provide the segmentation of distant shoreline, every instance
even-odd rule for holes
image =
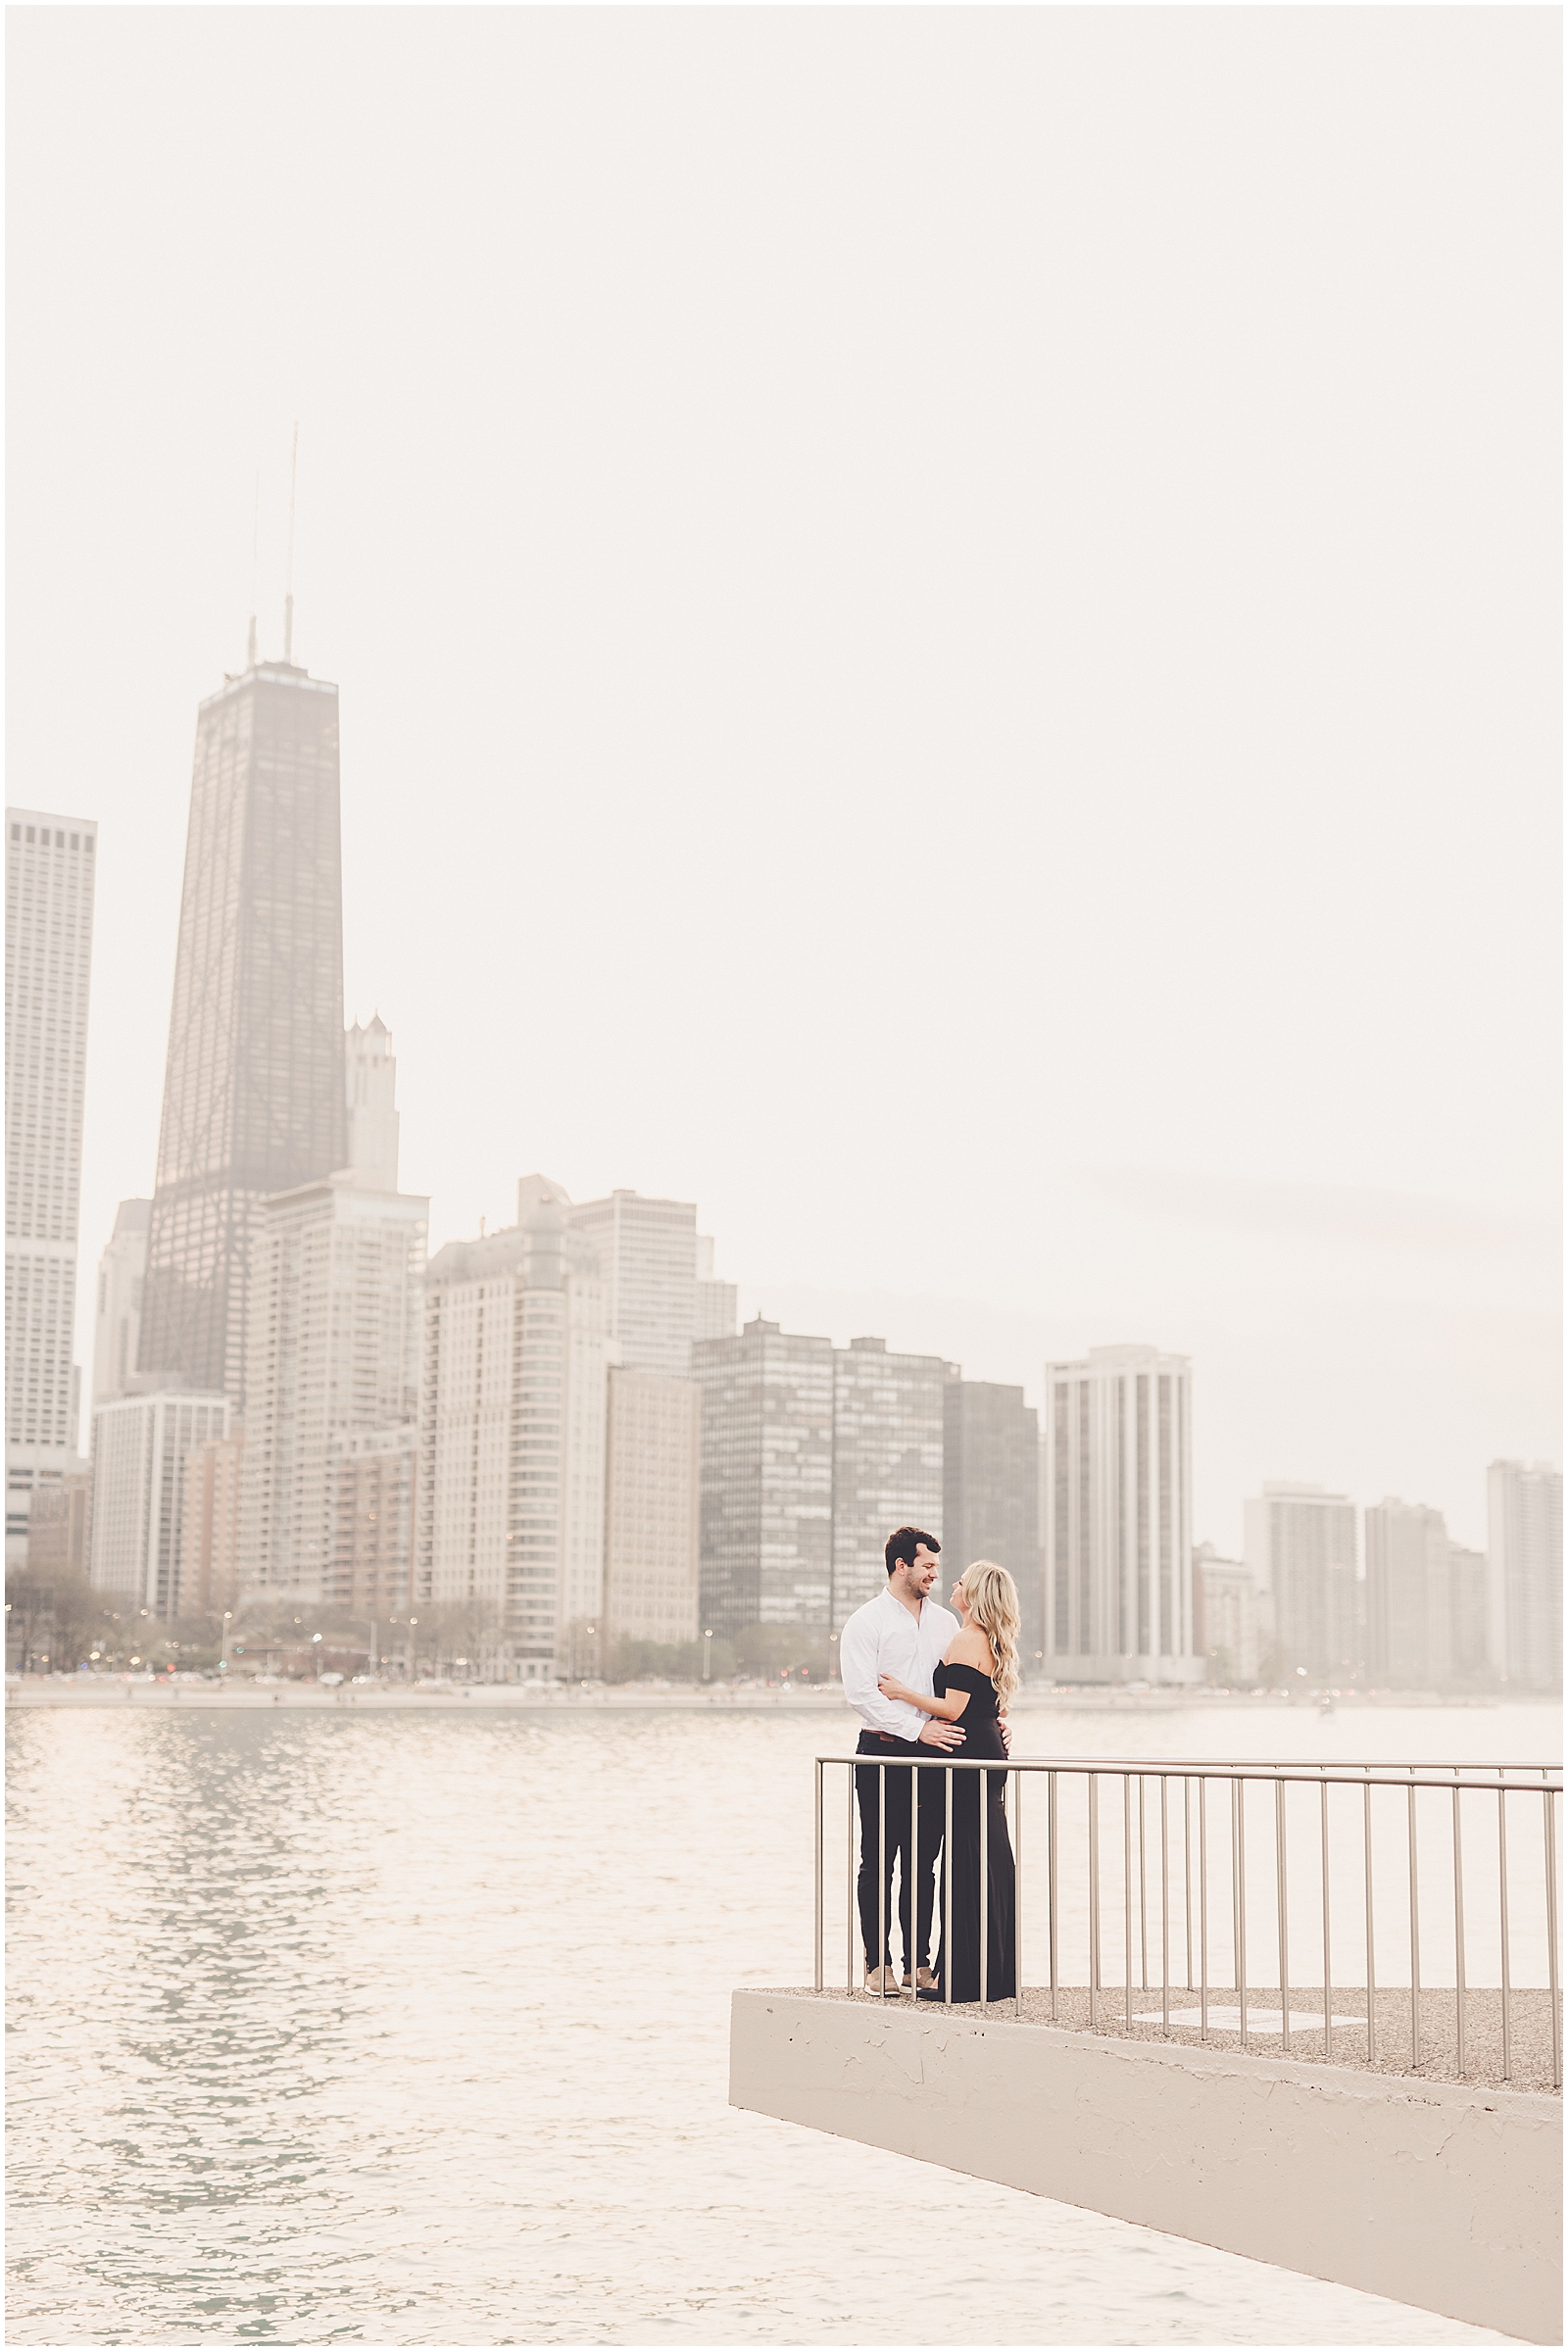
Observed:
[[[777,1713],[842,1718],[848,1711],[837,1688],[807,1691],[759,1688],[612,1690],[545,1692],[515,1684],[323,1688],[310,1681],[274,1685],[145,1682],[96,1677],[79,1681],[37,1678],[6,1682],[6,1704],[10,1708],[245,1712],[281,1708],[324,1713],[496,1712],[546,1716],[672,1712]],[[1025,1689],[1014,1701],[1015,1713],[1169,1714],[1204,1709],[1284,1711],[1306,1715],[1322,1712],[1318,1698],[1183,1690],[1136,1692],[1081,1690],[1068,1692]],[[1346,1694],[1335,1699],[1332,1711],[1455,1707],[1486,1709],[1528,1702],[1559,1709],[1560,1699],[1540,1693],[1445,1693],[1404,1691]]]

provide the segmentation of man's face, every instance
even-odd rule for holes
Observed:
[[[923,1598],[929,1593],[937,1579],[939,1569],[937,1557],[922,1543],[916,1546],[914,1562],[906,1571],[910,1592]]]

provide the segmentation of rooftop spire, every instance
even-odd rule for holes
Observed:
[[[291,457],[291,482],[286,585],[284,608],[284,635],[283,658],[285,664],[292,664],[293,593],[292,580],[294,554],[298,429],[297,419],[294,424]]]

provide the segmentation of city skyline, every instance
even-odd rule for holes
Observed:
[[[407,1181],[432,1200],[432,1245],[506,1218],[517,1167],[550,1165],[574,1196],[696,1199],[749,1314],[949,1357],[1040,1402],[1040,1364],[1138,1339],[1202,1366],[1194,1530],[1238,1550],[1240,1499],[1269,1476],[1430,1496],[1457,1537],[1481,1540],[1485,1462],[1557,1444],[1557,677],[1556,419],[1557,243],[1518,158],[1551,151],[1551,25],[1518,15],[1407,26],[1306,11],[1150,23],[1148,80],[1129,92],[1116,12],[1010,11],[973,37],[942,18],[812,19],[629,23],[626,76],[602,90],[592,20],[526,11],[406,24],[373,63],[385,111],[360,107],[373,26],[318,11],[294,47],[245,12],[172,23],[155,56],[135,20],[18,19],[16,166],[30,204],[12,280],[16,429],[34,460],[13,484],[12,757],[28,800],[94,809],[105,843],[83,1174],[87,1251],[152,1183],[194,706],[243,658],[260,465],[260,649],[281,653],[292,422],[300,418],[294,655],[343,684],[347,1008],[400,1034]],[[485,114],[471,142],[439,124],[413,179],[394,125],[454,69]],[[1199,106],[1213,171],[1193,175],[1181,112],[1157,101],[1174,77]],[[1302,97],[1337,171],[1324,190],[1299,144]],[[1211,107],[1233,71],[1258,91],[1255,122]],[[933,156],[928,110],[953,105],[965,136]],[[300,122],[297,169],[272,169],[280,123]],[[210,75],[224,89],[224,139],[209,154]]]

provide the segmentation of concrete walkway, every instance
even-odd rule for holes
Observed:
[[[1284,2046],[1279,1986],[1263,1985],[1249,1990],[1247,2054],[1418,2079],[1501,2086],[1510,2091],[1553,2094],[1549,1992],[1537,1988],[1512,1990],[1509,2005],[1509,2080],[1502,2083],[1501,1996],[1497,1989],[1470,1989],[1466,1995],[1464,2071],[1458,2065],[1455,1993],[1448,1989],[1422,1989],[1419,2007],[1419,2063],[1413,2067],[1409,1988],[1379,1988],[1374,2009],[1375,2059],[1367,2059],[1366,1990],[1334,1988],[1332,2015],[1352,2020],[1332,2030],[1332,2052],[1325,2056],[1321,1986],[1293,1988],[1291,2047]],[[1205,2045],[1197,2022],[1199,1994],[1171,1987],[1172,2030],[1163,2031],[1160,1990],[1134,1989],[1132,2030],[1123,2025],[1124,1989],[1119,1985],[1095,1996],[1096,2022],[1091,2029],[1088,1989],[1058,1986],[1054,2012],[1050,1989],[1024,1989],[1021,2020],[1118,2038],[1241,2051],[1236,1987],[1209,1988],[1210,2024]],[[990,2004],[986,2021],[1004,2025],[1015,2017],[1012,2000]],[[830,1996],[877,2005],[872,1994],[840,1990]],[[977,2021],[979,2006],[958,2004],[954,2014]],[[939,2005],[921,2002],[922,2012],[941,2015]],[[1195,2022],[1187,2029],[1174,2020],[1192,2015]]]

